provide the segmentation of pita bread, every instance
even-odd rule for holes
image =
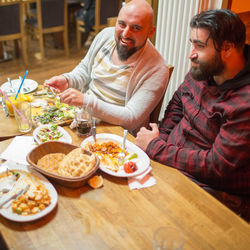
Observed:
[[[60,153],[50,153],[52,154],[48,154],[39,159],[37,163],[38,166],[46,170],[46,171],[58,174],[58,171],[59,163],[64,159],[65,155],[66,154]]]
[[[58,173],[63,176],[76,177],[80,177],[86,174],[92,169],[94,168],[96,162],[95,161],[95,155],[93,154],[90,156],[86,154],[84,154],[84,152],[82,148],[78,148],[73,150],[68,154],[64,157],[64,158],[59,164]]]

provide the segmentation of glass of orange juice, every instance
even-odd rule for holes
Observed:
[[[28,102],[30,101],[30,97],[26,95],[22,94],[19,94],[16,99],[15,101],[15,96],[17,95],[10,96],[9,99],[13,104],[17,107],[20,102],[23,101],[28,101]],[[12,106],[8,100],[6,100],[6,105],[8,109],[9,114],[10,116],[14,116],[14,111]]]

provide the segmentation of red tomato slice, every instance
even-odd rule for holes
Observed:
[[[124,171],[127,173],[131,173],[135,172],[138,168],[135,162],[130,161],[124,164]]]

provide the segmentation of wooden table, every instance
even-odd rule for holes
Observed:
[[[152,161],[153,174],[158,184],[149,188],[131,191],[128,186],[126,178],[119,178],[110,176],[98,170],[98,174],[102,175],[104,179],[104,186],[100,189],[91,189],[88,185],[75,189],[70,189],[53,183],[59,195],[57,207],[48,215],[36,221],[25,223],[14,223],[0,216],[0,230],[5,241],[10,249],[120,249],[152,249],[153,233],[160,226],[175,226],[185,234],[185,244],[183,249],[221,249],[249,249],[250,243],[250,226],[239,217],[191,181],[178,171],[174,169]],[[104,124],[97,126],[97,133],[112,133],[122,136],[123,131],[121,127]],[[80,145],[82,139],[77,136],[74,131],[66,128],[72,137],[74,144]],[[8,146],[11,140],[0,141],[0,153]],[[135,140],[132,136],[128,134],[128,140]]]
[[[6,117],[2,109],[2,107],[0,104],[0,141],[17,136],[18,135],[22,135],[23,133],[19,131],[18,132],[16,121],[14,116],[10,116]]]

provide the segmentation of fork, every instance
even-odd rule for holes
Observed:
[[[10,78],[7,78],[10,85],[10,93],[15,93],[16,92],[14,88],[13,87],[12,82]]]
[[[48,85],[47,86],[54,96],[55,98],[56,99],[60,101],[60,98],[58,94],[54,91],[53,87],[52,87]],[[50,82],[47,80],[45,80],[45,82]]]
[[[95,144],[96,142],[96,126],[95,122],[96,124],[95,118],[93,118],[93,123],[92,130],[92,134]]]
[[[13,199],[17,199],[29,189],[30,185],[29,184],[25,186],[26,187],[20,190],[16,193],[5,199],[6,200],[1,201],[0,206],[0,208],[11,200]]]
[[[123,133],[123,137],[122,150],[118,155],[118,160],[121,161],[125,158],[125,153],[124,153],[126,141],[127,134],[128,130],[124,129]]]

